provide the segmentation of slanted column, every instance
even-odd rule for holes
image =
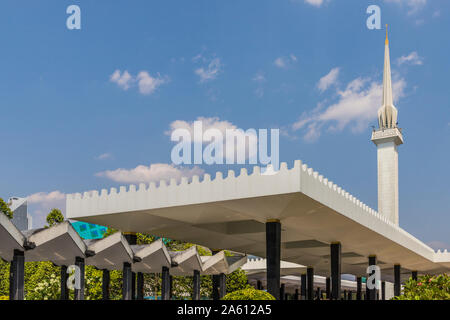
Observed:
[[[377,288],[376,290],[377,283],[375,283],[375,287],[373,289],[369,289],[368,287],[368,300],[376,300],[377,298],[376,294],[377,292]],[[377,264],[375,255],[371,255],[370,257],[369,255],[369,266],[374,266]],[[368,275],[368,278],[376,272],[374,270],[372,273]],[[367,285],[367,280],[366,282],[366,287]]]
[[[172,300],[173,296],[173,277],[174,276],[170,275],[170,282],[169,289],[170,287],[169,294],[169,300]]]
[[[314,290],[314,271],[313,267],[308,267],[307,270],[307,300],[313,300]]]
[[[326,298],[329,300],[331,300],[331,281],[330,277],[327,277],[326,280]]]
[[[109,300],[110,298],[109,292],[110,284],[110,271],[106,269],[103,269],[102,272],[102,299],[105,300]]]
[[[194,270],[193,281],[193,294],[192,299],[195,300],[200,300],[200,289],[201,285],[200,280],[200,271],[198,270]]]
[[[285,284],[283,284],[285,283],[281,284],[280,289],[280,300],[286,300],[285,293]]]
[[[165,266],[163,267],[162,268],[162,278],[161,295],[161,299],[164,300],[169,300],[170,298],[170,279],[169,268]]]
[[[124,232],[123,235],[127,241],[129,245],[136,245],[137,243],[137,233],[133,232]],[[137,273],[133,272],[131,274],[131,300],[135,300],[136,298],[136,274]]]
[[[332,300],[340,300],[341,296],[341,244],[338,242],[331,244],[330,248],[331,252],[331,294]]]
[[[132,278],[131,263],[127,262],[124,262],[123,267],[123,300],[132,300]]]
[[[395,264],[397,265],[394,265],[394,296],[400,296],[401,294],[401,267],[399,264]]]
[[[267,269],[267,291],[272,295],[278,300],[280,300],[280,271],[281,249],[281,224],[279,220],[268,220],[266,223],[266,247]]]
[[[223,298],[226,294],[226,275],[223,273],[222,272],[219,276],[219,299]]]
[[[76,257],[75,260],[75,265],[79,268],[80,274],[80,276],[79,289],[75,288],[74,293],[74,300],[84,300],[85,279],[85,259],[82,257]]]
[[[137,275],[137,295],[136,299],[139,300],[144,300],[144,275],[142,272],[138,272]]]
[[[67,266],[63,265],[60,268],[60,300],[68,300],[69,298],[69,291],[67,285],[68,276],[67,271]]]
[[[306,296],[307,296],[306,292],[307,290],[307,275],[305,274],[301,274],[301,300],[306,300]]]
[[[15,249],[13,253],[13,260],[10,265],[10,300],[24,300],[24,252],[20,250]]]
[[[356,278],[357,282],[357,287],[356,300],[362,300],[362,278],[360,277],[358,277]]]
[[[415,281],[419,280],[418,279],[418,272],[416,271],[412,271],[412,279]]]
[[[385,281],[382,281],[381,284],[381,300],[386,300],[386,293],[385,295],[386,289],[386,285]]]

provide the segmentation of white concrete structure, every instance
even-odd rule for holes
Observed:
[[[244,168],[237,178],[232,170],[225,179],[219,171],[213,181],[207,173],[201,182],[196,175],[190,183],[184,178],[179,185],[173,179],[168,186],[163,180],[157,188],[153,182],[148,187],[142,183],[137,190],[132,184],[128,190],[122,186],[119,192],[113,187],[110,193],[105,190],[67,196],[67,214],[69,218],[131,231],[140,232],[168,238],[182,240],[214,248],[224,248],[257,256],[265,257],[265,234],[264,223],[271,218],[280,220],[283,226],[282,241],[282,259],[289,262],[315,266],[315,271],[325,276],[329,273],[329,244],[335,241],[341,241],[343,253],[342,273],[365,275],[368,255],[376,254],[377,258],[387,280],[392,279],[391,271],[394,264],[401,263],[403,269],[434,273],[448,271],[448,267],[438,260],[438,253],[362,202],[300,161],[296,161],[290,170],[284,162],[276,175],[262,175],[256,166],[250,175]]]
[[[12,261],[13,257],[14,250],[25,251],[24,247],[26,242],[26,238],[11,221],[6,215],[0,212],[0,257],[6,261]]]
[[[8,202],[10,208],[13,213],[13,217],[12,221],[17,228],[22,231],[32,229],[32,217],[28,214],[27,198],[11,197]]]
[[[401,130],[397,126],[397,119],[398,113],[393,103],[391,74],[389,50],[389,42],[386,33],[383,85],[382,105],[378,112],[379,129],[372,132],[372,140],[377,147],[378,171],[378,212],[387,217],[394,225],[399,225],[399,207],[398,172],[398,146],[403,144],[403,138]]]
[[[229,274],[233,272],[245,264],[248,256],[236,253],[232,256],[226,256],[225,251],[221,251],[211,256],[200,256],[203,263],[203,274],[207,275],[220,274]]]

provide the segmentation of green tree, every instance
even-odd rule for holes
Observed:
[[[48,225],[45,227],[50,227],[55,225],[64,221],[64,217],[62,213],[61,214],[61,210],[55,208],[50,211],[51,212],[47,215],[46,220]]]
[[[13,217],[13,212],[10,208],[8,204],[1,198],[0,199],[0,212],[4,213],[9,219],[12,219]]]
[[[393,300],[450,300],[450,275],[444,274],[434,276],[426,275],[419,277],[417,281],[411,278],[405,283],[403,295],[398,296],[393,298]]]
[[[267,292],[261,290],[257,290],[253,288],[248,288],[246,289],[240,290],[229,293],[222,298],[222,300],[276,300],[272,295]]]

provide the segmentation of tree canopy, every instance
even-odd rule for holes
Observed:
[[[61,210],[55,208],[50,211],[51,212],[47,215],[46,219],[48,226],[46,227],[50,227],[55,225],[64,221],[64,217],[62,213],[61,214]]]
[[[1,198],[0,199],[0,212],[4,213],[9,219],[12,219],[13,217],[13,212],[10,208],[8,204]]]

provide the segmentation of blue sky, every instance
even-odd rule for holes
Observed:
[[[204,117],[211,127],[280,128],[280,158],[290,166],[298,158],[373,208],[377,209],[376,148],[370,141],[371,125],[375,125],[382,77],[385,30],[368,30],[366,8],[372,4],[380,5],[383,25],[388,23],[396,105],[399,111],[399,124],[404,130],[405,144],[400,147],[400,226],[418,238],[437,247],[450,248],[450,176],[448,166],[450,151],[450,120],[448,84],[450,47],[445,35],[450,30],[449,1],[405,0],[365,1],[358,0],[202,1],[2,1],[0,13],[1,57],[0,88],[2,156],[0,160],[0,197],[28,196],[35,227],[41,225],[46,214],[54,206],[64,209],[64,194],[206,172],[238,170],[239,165],[205,166],[179,168],[172,165],[170,155],[173,145],[167,132],[178,125],[189,125],[199,117]],[[81,30],[68,30],[66,8],[73,3],[81,7]]]

